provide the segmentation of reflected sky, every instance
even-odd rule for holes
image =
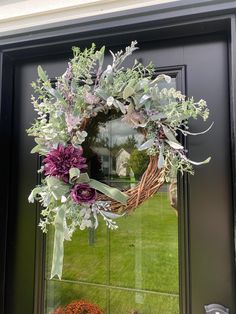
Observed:
[[[136,141],[137,141],[136,147],[138,147],[143,142],[144,138],[143,134],[141,134],[138,130],[131,127],[126,123],[121,121],[121,118],[110,121],[109,121],[104,125],[100,125],[99,128],[99,133],[98,137],[101,138],[109,138],[109,142],[110,146],[112,146],[116,144],[119,145],[123,144],[127,141],[127,137],[134,136]]]

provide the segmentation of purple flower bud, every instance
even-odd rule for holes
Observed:
[[[95,201],[96,197],[96,190],[92,188],[86,183],[78,183],[80,184],[75,184],[70,193],[72,200],[76,203],[92,203]]]

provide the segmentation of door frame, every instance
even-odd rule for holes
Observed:
[[[1,242],[0,247],[0,287],[1,291],[0,304],[0,312],[4,313],[4,296],[6,276],[6,260],[8,244],[11,240],[10,233],[8,227],[9,194],[12,187],[11,176],[11,166],[13,149],[12,144],[13,109],[14,99],[13,95],[14,89],[14,65],[29,57],[35,57],[49,55],[60,52],[64,53],[68,51],[72,45],[79,44],[83,46],[92,41],[100,43],[109,40],[109,45],[124,44],[135,37],[142,41],[152,38],[152,40],[161,40],[220,32],[226,33],[228,37],[229,73],[230,113],[231,157],[233,167],[232,186],[234,197],[233,201],[234,211],[234,231],[236,223],[236,102],[236,2],[227,0],[201,0],[197,1],[188,0],[119,12],[49,25],[41,29],[35,28],[24,30],[19,34],[0,37],[0,131],[1,141],[4,152],[0,157],[2,168],[1,176],[0,233]],[[180,217],[181,224],[180,237],[182,248],[180,252],[181,276],[180,280],[182,292],[181,304],[182,314],[191,314],[191,267],[189,257],[191,253],[188,224],[189,219],[187,210],[188,206],[187,177],[181,182],[181,203],[185,209]],[[32,302],[35,314],[42,313],[42,282],[40,278],[42,274],[42,263],[36,262],[33,276],[35,281],[35,298]],[[42,237],[39,230],[35,242],[36,261],[42,261]],[[235,254],[236,235],[231,234],[234,241],[232,248]]]

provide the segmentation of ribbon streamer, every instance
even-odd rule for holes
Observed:
[[[126,205],[128,198],[128,196],[124,193],[117,189],[109,186],[99,181],[92,179],[89,181],[89,185],[93,188],[99,191],[109,197],[122,204]]]
[[[128,198],[128,196],[127,195],[116,188],[109,186],[101,182],[94,179],[90,179],[87,173],[81,173],[76,182],[85,182],[87,183],[93,188],[118,202],[122,203],[122,204],[126,205]]]
[[[55,218],[55,227],[54,240],[53,257],[52,262],[51,275],[50,279],[57,275],[60,280],[61,280],[63,266],[64,248],[64,238],[65,240],[64,233],[64,229],[65,211],[63,206],[59,208]]]

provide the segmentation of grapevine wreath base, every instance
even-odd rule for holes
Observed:
[[[82,51],[77,47],[73,47],[73,55],[64,74],[56,79],[55,87],[45,71],[39,65],[38,70],[39,79],[31,84],[35,92],[32,98],[33,106],[38,115],[36,120],[27,131],[29,136],[33,136],[37,145],[32,149],[32,153],[38,153],[43,157],[42,166],[39,171],[42,175],[41,184],[34,188],[29,197],[30,202],[39,201],[43,208],[41,212],[42,218],[39,224],[44,233],[48,231],[48,225],[53,224],[55,229],[53,256],[51,277],[57,276],[61,279],[63,262],[64,240],[70,240],[72,235],[77,228],[84,229],[98,228],[98,215],[102,216],[109,228],[116,229],[117,225],[115,219],[131,212],[146,200],[155,194],[161,186],[177,174],[187,172],[193,174],[193,164],[197,165],[209,162],[210,158],[200,162],[194,162],[188,159],[186,150],[178,140],[179,135],[197,135],[202,134],[209,130],[198,133],[190,133],[188,125],[189,118],[195,119],[202,117],[204,121],[208,118],[209,111],[204,100],[194,101],[173,88],[162,88],[164,81],[168,86],[172,78],[164,74],[156,75],[155,68],[152,63],[145,66],[136,60],[131,68],[124,68],[122,65],[125,59],[137,49],[135,41],[129,47],[114,54],[110,51],[113,61],[109,66],[103,67],[105,47],[97,51],[94,44],[88,49]],[[102,182],[89,177],[88,165],[81,145],[85,145],[88,135],[86,127],[93,119],[101,114],[109,115],[112,111],[119,113],[123,122],[145,135],[144,143],[140,144],[139,149],[145,151],[150,160],[147,168],[137,185],[125,191],[121,191]]]
[[[107,196],[99,194],[97,198],[99,200],[106,201],[110,201],[110,210],[113,212],[123,212],[127,213],[131,212],[145,201],[155,194],[164,183],[165,181],[165,169],[158,169],[158,158],[155,156],[151,156],[149,164],[146,170],[142,176],[139,182],[136,186],[123,192],[128,196],[126,205],[121,205],[120,203],[115,201],[111,201]]]

